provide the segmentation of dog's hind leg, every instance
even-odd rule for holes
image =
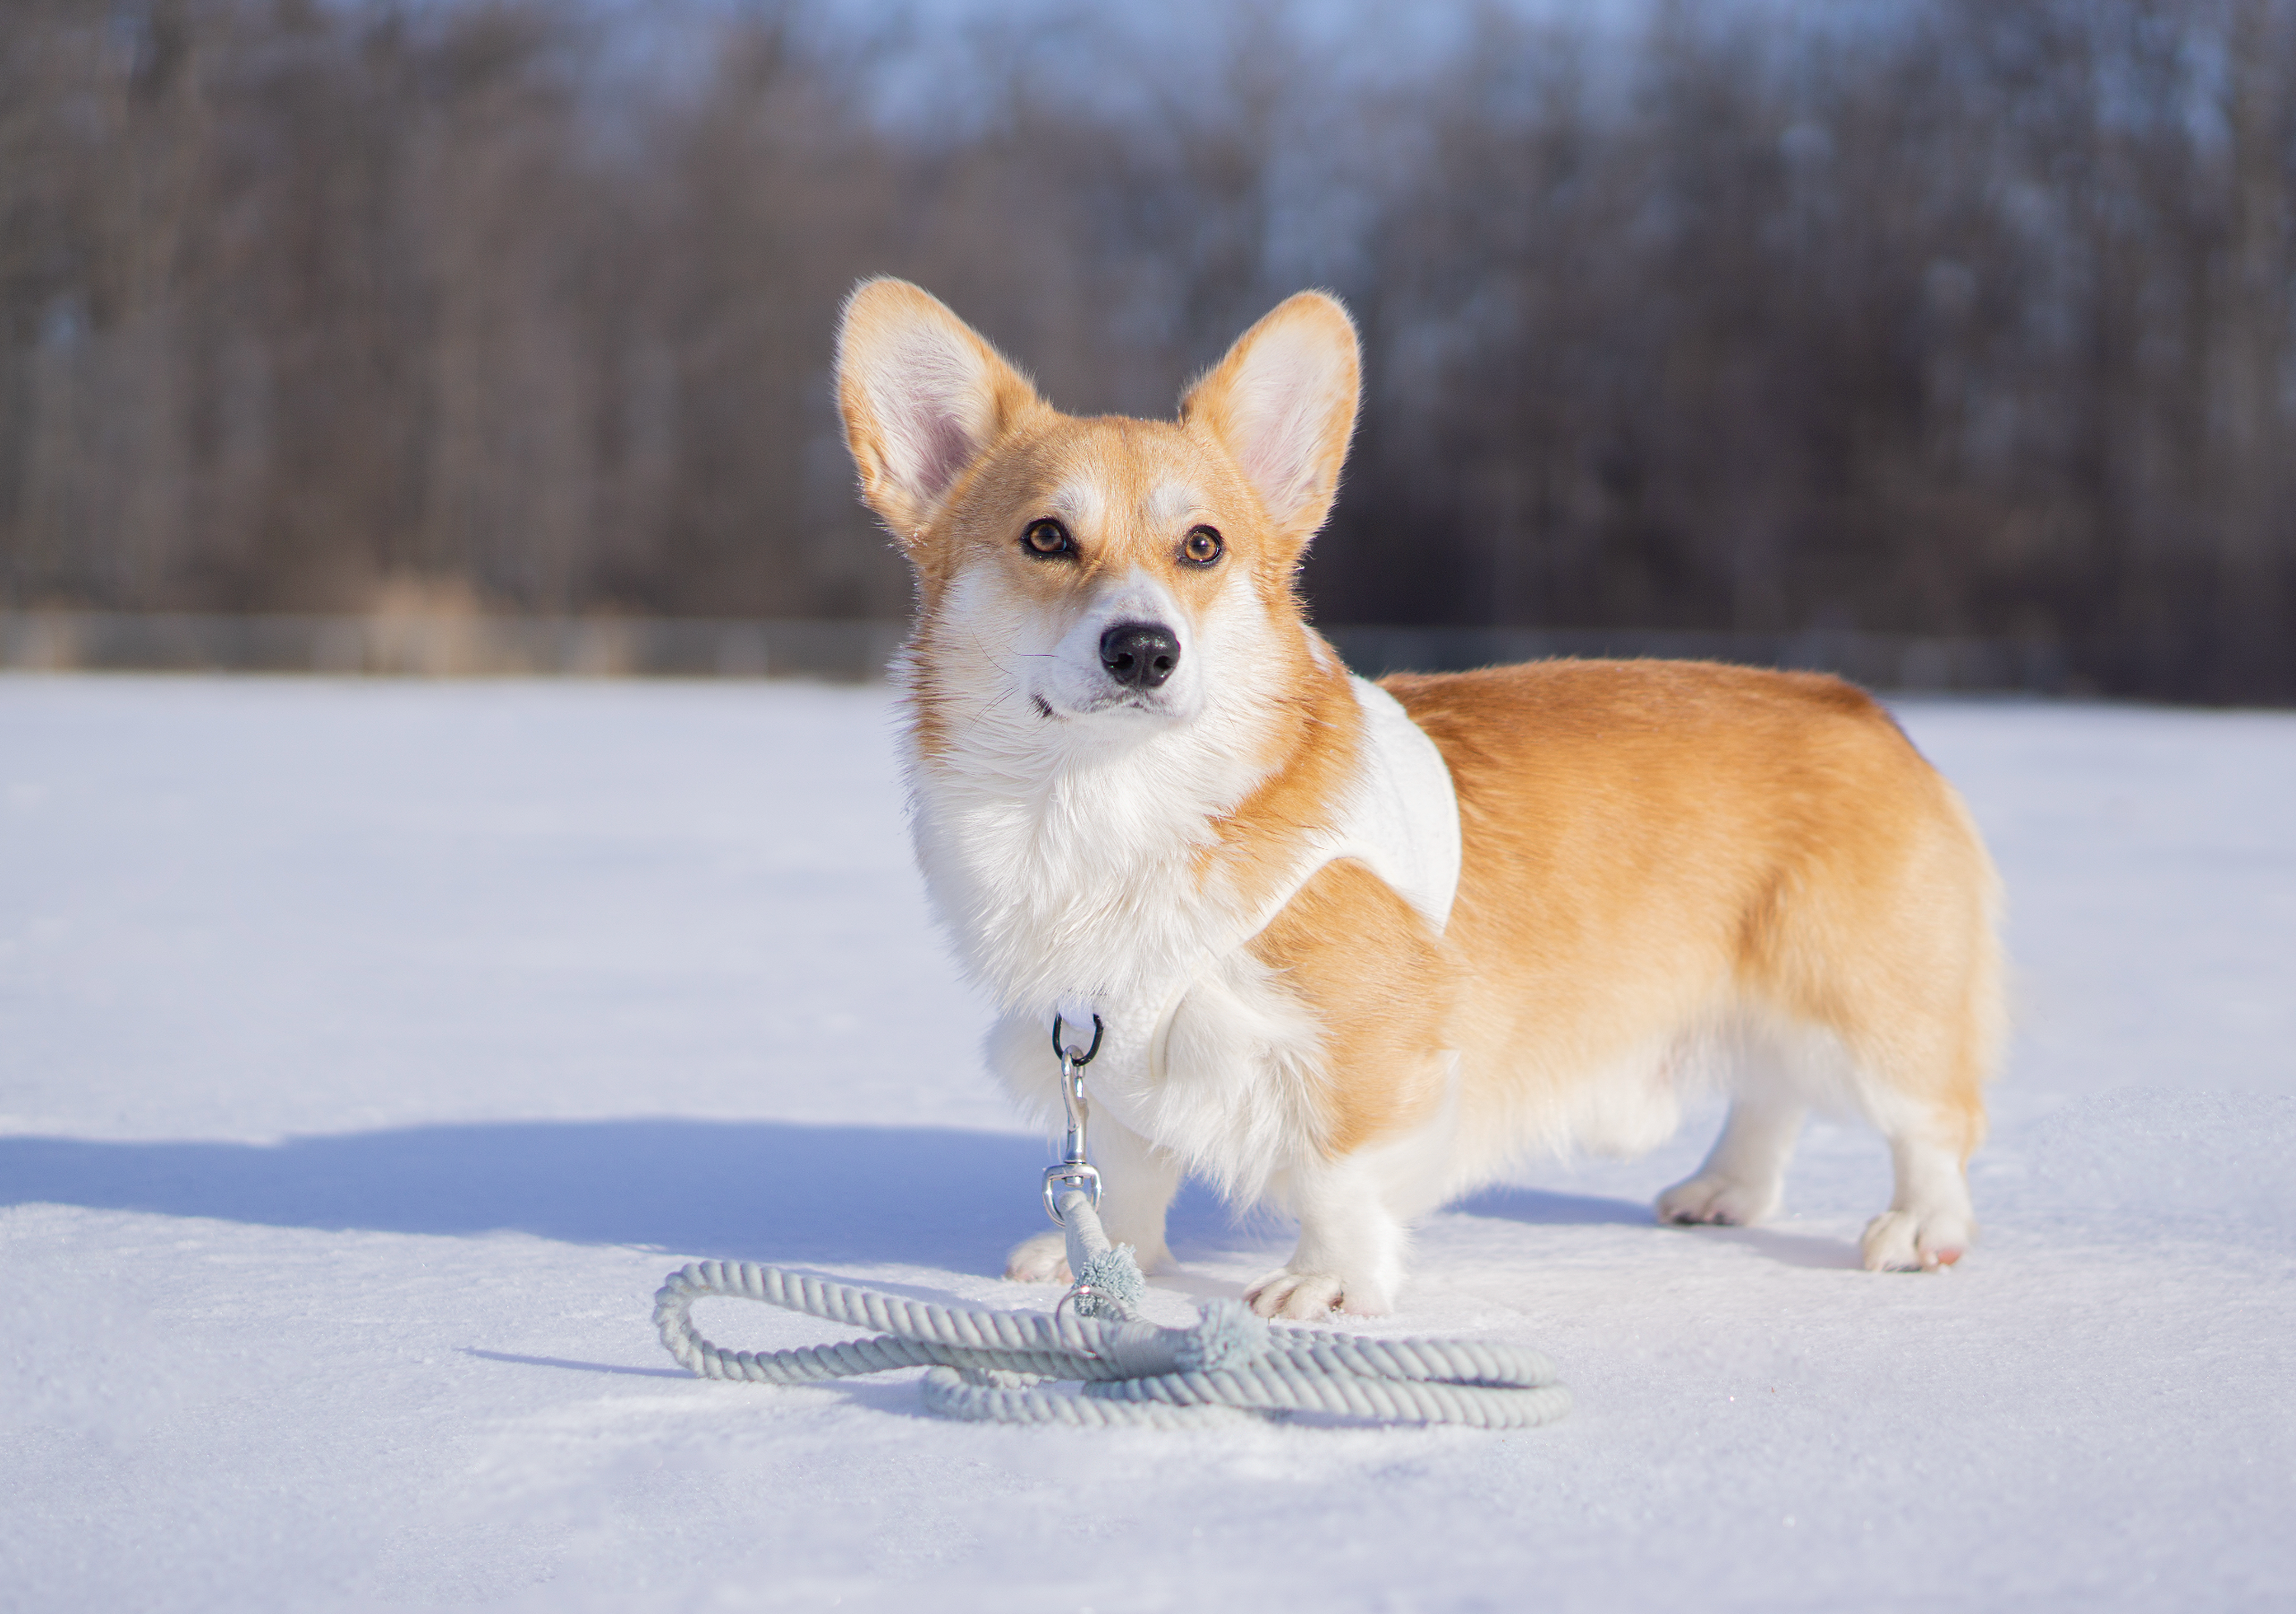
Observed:
[[[1956,1263],[1977,1232],[1965,1166],[1986,1129],[1982,1089],[1999,1036],[1997,965],[1983,948],[1958,1003],[1943,994],[1923,1019],[1905,1028],[1861,1064],[1860,1105],[1890,1143],[1895,1183],[1889,1209],[1871,1219],[1861,1238],[1863,1264],[1870,1270],[1933,1270]]]
[[[1889,1141],[1895,1185],[1889,1208],[1867,1225],[1861,1240],[1863,1265],[1873,1270],[1940,1270],[1959,1261],[1977,1234],[1965,1165],[1986,1134],[1984,1088],[1997,1058],[2005,1024],[1994,870],[1956,798],[1937,784],[1939,811],[1914,824],[1896,848],[1886,846],[1829,882],[1807,881],[1815,900],[1802,924],[1783,933],[1767,977],[1780,1001],[1838,1034],[1849,1056],[1848,1097]]]
[[[1963,1128],[1952,1117],[1909,1116],[1889,1134],[1896,1185],[1890,1209],[1871,1219],[1860,1240],[1864,1265],[1873,1270],[1931,1270],[1957,1262],[1975,1236],[1976,1224],[1966,1179],[1963,1151],[1952,1134]]]
[[[1101,1175],[1102,1190],[1098,1210],[1104,1231],[1113,1244],[1131,1244],[1144,1274],[1169,1270],[1173,1263],[1167,1244],[1166,1216],[1183,1174],[1178,1158],[1152,1145],[1103,1112],[1094,1115],[1091,1130],[1092,1161]],[[1016,1244],[1008,1254],[1006,1278],[1018,1282],[1070,1281],[1063,1232],[1050,1227]]]

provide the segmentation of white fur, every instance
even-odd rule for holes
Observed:
[[[1199,882],[1197,854],[1213,843],[1212,820],[1235,809],[1263,780],[1242,759],[1258,754],[1274,645],[1241,569],[1193,625],[1156,580],[1137,570],[1103,582],[1084,609],[1047,620],[978,567],[953,580],[934,627],[935,665],[909,671],[953,715],[946,744],[912,765],[913,831],[928,888],[970,973],[994,995],[1002,1015],[989,1041],[991,1067],[1048,1124],[1060,1113],[1050,1028],[1057,1013],[1071,1043],[1089,1037],[1089,1015],[1100,1015],[1102,1042],[1087,1078],[1097,1111],[1247,1202],[1265,1194],[1271,1177],[1320,1153],[1321,1039],[1315,1018],[1245,947],[1317,868],[1337,857],[1361,857],[1441,928],[1452,903],[1460,867],[1457,805],[1440,752],[1389,695],[1357,681],[1365,744],[1356,777],[1275,898],[1248,905],[1218,879]],[[1174,678],[1144,699],[1113,683],[1098,660],[1100,634],[1127,619],[1163,624],[1182,645]]]
[[[1390,694],[1357,676],[1350,680],[1363,718],[1363,759],[1348,801],[1317,864],[1344,858],[1359,859],[1422,914],[1439,935],[1447,925],[1460,876],[1462,844],[1456,794],[1448,765],[1437,747]]]
[[[1156,582],[1138,572],[1110,580],[1070,622],[1042,621],[977,571],[954,580],[936,631],[941,664],[911,674],[960,703],[952,744],[912,769],[913,831],[928,888],[971,973],[993,994],[1004,1015],[991,1041],[991,1065],[1020,1097],[1049,1119],[1059,1112],[1049,1032],[1053,1013],[1099,1012],[1105,1032],[1089,1081],[1100,1111],[1246,1194],[1255,1192],[1282,1145],[1314,1138],[1307,1087],[1315,1067],[1315,1028],[1239,947],[1257,926],[1236,892],[1198,883],[1195,855],[1213,841],[1212,823],[1256,787],[1264,707],[1251,697],[1271,650],[1239,569],[1224,599],[1192,625]],[[1097,642],[1107,626],[1131,619],[1165,624],[1182,645],[1176,675],[1150,699],[1129,701],[1100,665]],[[1185,1079],[1159,1083],[1177,1041]]]
[[[1045,620],[976,570],[953,581],[935,631],[935,666],[911,667],[912,682],[931,686],[947,716],[948,743],[937,757],[912,764],[913,834],[929,889],[969,972],[1005,1008],[1049,1022],[1064,998],[1110,1002],[1178,978],[1232,937],[1243,916],[1233,893],[1197,889],[1193,858],[1212,841],[1212,819],[1238,803],[1259,780],[1253,765],[1265,718],[1250,696],[1251,612],[1212,612],[1194,629],[1160,604],[1161,589],[1138,574],[1113,581],[1073,622]],[[1108,625],[1144,614],[1173,630],[1182,648],[1175,676],[1152,697],[1127,701],[1098,664],[1098,640]]]

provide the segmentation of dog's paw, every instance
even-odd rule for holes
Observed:
[[[1976,1230],[1966,1216],[1956,1213],[1891,1210],[1871,1219],[1861,1239],[1864,1266],[1869,1270],[1938,1270],[1957,1263],[1971,1242]]]
[[[1392,1307],[1384,1295],[1361,1285],[1351,1286],[1339,1276],[1326,1273],[1300,1273],[1287,1268],[1271,1275],[1248,1288],[1244,1298],[1259,1315],[1296,1320],[1317,1320],[1338,1309],[1356,1315],[1385,1315]]]
[[[1004,1277],[1009,1281],[1068,1284],[1073,1278],[1067,1259],[1065,1235],[1054,1228],[1033,1236],[1011,1248]]]
[[[1663,1192],[1655,1204],[1658,1221],[1670,1224],[1745,1226],[1761,1219],[1775,1209],[1778,1194],[1775,1185],[1751,1183],[1718,1174],[1696,1176]]]

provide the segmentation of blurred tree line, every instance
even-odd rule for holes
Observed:
[[[498,609],[774,616],[899,615],[907,578],[857,505],[828,394],[837,303],[861,274],[898,272],[929,285],[1026,365],[1065,408],[1159,413],[1249,319],[1304,283],[1339,290],[1363,322],[1370,391],[1347,488],[1307,575],[1318,614],[1333,622],[1896,630],[2049,640],[2099,689],[2199,699],[2296,699],[2296,355],[2290,178],[2296,141],[2296,0],[1916,0],[1824,6],[1654,4],[1627,28],[1476,13],[1461,44],[1412,72],[1374,72],[1273,3],[1225,13],[1183,48],[1149,50],[1084,14],[1040,17],[935,58],[790,4],[591,11],[536,0],[5,0],[0,22],[0,607],[360,611],[393,589],[459,592]],[[685,41],[650,66],[634,35]]]

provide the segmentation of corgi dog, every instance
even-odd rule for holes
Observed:
[[[988,1062],[1013,1095],[1049,1123],[1062,1114],[1057,1034],[1100,1041],[1086,1075],[1105,1228],[1152,1272],[1169,1264],[1165,1212],[1186,1172],[1297,1217],[1297,1252],[1246,1293],[1261,1314],[1386,1313],[1396,1304],[1412,1220],[1542,1151],[1646,1150],[1674,1132],[1685,1092],[1720,1080],[1731,1098],[1724,1130],[1701,1168],[1657,1200],[1662,1222],[1747,1224],[1773,1210],[1800,1125],[1811,1106],[1863,1115],[1890,1143],[1895,1194],[1861,1240],[1870,1270],[1936,1270],[1960,1260],[1976,1231],[1965,1177],[2003,1027],[1996,874],[1962,802],[1872,699],[1835,678],[1693,662],[1556,660],[1445,675],[1356,679],[1306,621],[1297,590],[1303,555],[1332,505],[1358,402],[1358,341],[1337,300],[1305,292],[1277,306],[1186,392],[1175,421],[1066,416],[947,307],[912,284],[877,278],[850,296],[838,336],[837,393],[863,496],[915,568],[918,615],[900,667],[914,853],[965,969],[995,1000]],[[1011,1251],[1008,1277],[1065,1279],[1061,1236],[1046,1231]]]

